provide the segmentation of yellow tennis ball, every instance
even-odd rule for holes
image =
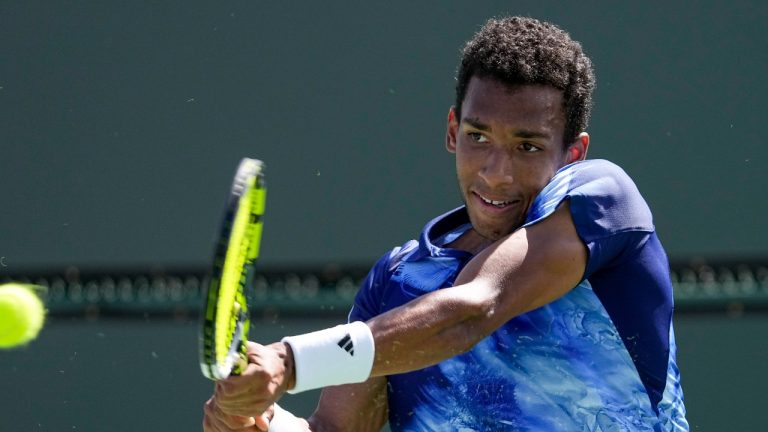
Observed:
[[[27,343],[36,338],[43,325],[45,317],[45,309],[41,300],[33,290],[33,286],[14,283],[0,285],[0,348],[13,348]]]

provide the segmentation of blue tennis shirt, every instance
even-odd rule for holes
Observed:
[[[629,176],[617,166],[601,159],[573,163],[561,169],[535,200],[526,220],[526,227],[547,217],[565,200],[569,200],[573,221],[589,253],[584,280],[561,298],[538,309],[513,318],[466,353],[418,371],[388,376],[389,423],[392,431],[688,431],[676,360],[672,322],[673,298],[667,258],[653,227],[651,212]],[[365,320],[399,306],[419,296],[452,285],[459,272],[473,256],[467,252],[443,247],[471,227],[464,206],[428,222],[420,237],[390,251],[375,264],[362,285],[349,316],[349,321]]]

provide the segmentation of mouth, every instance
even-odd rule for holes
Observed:
[[[479,194],[480,193],[475,193],[476,196],[479,197],[482,202],[489,206],[494,207],[498,209],[503,209],[518,202],[518,200],[495,200],[484,196]]]

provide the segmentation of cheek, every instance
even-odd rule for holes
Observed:
[[[475,153],[464,150],[462,150],[460,146],[455,155],[456,161],[456,165],[457,173],[461,176],[469,176],[478,171],[478,158]]]
[[[456,173],[456,177],[458,181],[459,187],[463,190],[468,182],[469,177],[472,176],[468,172],[466,165],[463,160],[459,156],[457,152],[456,157],[455,165]]]
[[[518,180],[525,179],[524,186],[532,195],[537,195],[549,182],[554,175],[555,171],[548,166],[526,166],[524,175],[518,176]]]

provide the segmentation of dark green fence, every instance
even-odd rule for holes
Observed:
[[[3,275],[0,280],[8,281],[15,280],[44,286],[47,306],[51,315],[68,314],[142,316],[146,314],[163,315],[196,315],[208,279],[204,269],[136,271],[117,270],[106,273],[85,271],[72,267],[60,272],[29,272],[19,275]],[[672,280],[675,287],[676,308],[678,312],[768,310],[768,262],[723,262],[715,263],[677,264],[672,267]],[[286,312],[310,311],[316,313],[345,311],[349,308],[359,285],[366,273],[366,269],[329,267],[294,271],[266,271],[256,277],[249,298],[253,309],[278,310]]]
[[[46,286],[46,302],[51,316],[37,341],[22,349],[0,352],[0,382],[5,391],[0,394],[0,431],[111,431],[200,430],[202,402],[210,395],[212,384],[201,376],[197,365],[198,309],[207,278],[203,270],[114,271],[103,273],[70,268],[60,272],[28,272],[23,275],[3,275],[0,280],[16,280]],[[768,354],[764,342],[768,335],[768,266],[758,262],[673,265],[673,276],[677,299],[676,325],[678,357],[692,430],[759,430],[768,421],[762,389],[768,387]],[[250,338],[270,343],[286,335],[305,332],[342,323],[365,270],[329,267],[302,271],[266,271],[256,280],[250,296],[253,324]],[[311,414],[318,392],[287,397],[282,404],[302,416]]]

